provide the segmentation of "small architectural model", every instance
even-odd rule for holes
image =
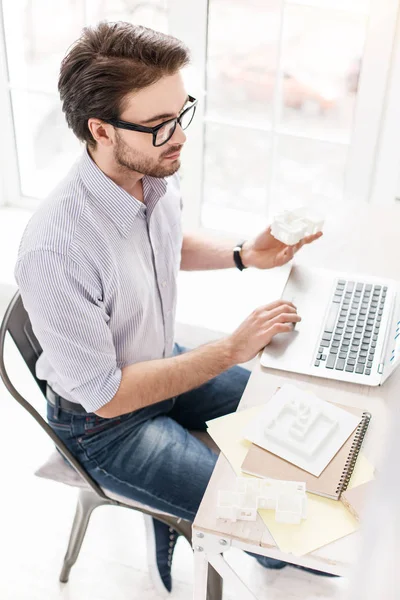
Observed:
[[[288,245],[295,245],[305,236],[314,234],[322,230],[324,219],[307,207],[303,207],[290,211],[285,211],[276,216],[271,226],[271,234],[280,241]]]
[[[285,460],[318,477],[326,467],[356,428],[361,420],[360,416],[353,414],[342,408],[319,398],[311,392],[290,384],[285,384],[266,402],[261,411],[248,422],[242,432],[243,438],[259,446]]]
[[[306,508],[307,500],[305,483],[270,479],[260,479],[241,477],[236,477],[236,491],[218,491],[217,517],[232,521],[241,520],[255,521],[258,509],[275,509],[275,521],[286,523],[299,524],[301,520],[306,518]]]
[[[292,399],[284,404],[273,418],[266,422],[264,432],[265,436],[272,439],[279,444],[306,457],[312,457],[320,448],[332,435],[338,427],[338,421],[324,412],[319,405],[309,402],[305,398],[301,400]]]

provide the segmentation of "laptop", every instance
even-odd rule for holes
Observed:
[[[263,351],[261,357],[261,365],[270,368],[372,386],[382,385],[400,363],[400,284],[393,280],[307,267],[294,264],[282,297],[294,303],[302,320],[290,333],[277,335]]]

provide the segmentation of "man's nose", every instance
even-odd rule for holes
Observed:
[[[178,122],[177,125],[173,135],[170,139],[171,144],[172,143],[179,144],[183,145],[186,141],[187,138],[181,126],[180,126]]]

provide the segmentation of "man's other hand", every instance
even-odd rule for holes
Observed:
[[[245,267],[255,267],[261,269],[267,269],[283,265],[290,261],[298,250],[303,246],[311,243],[323,236],[321,232],[305,237],[293,246],[289,246],[276,239],[271,233],[271,227],[269,227],[252,240],[246,241],[243,245],[241,253],[242,261]]]

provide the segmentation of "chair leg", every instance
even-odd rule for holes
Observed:
[[[71,531],[67,550],[59,579],[63,584],[68,581],[71,568],[75,563],[78,557],[91,515],[94,509],[99,506],[112,503],[100,497],[91,490],[82,489],[79,493],[75,515]]]
[[[223,590],[223,580],[219,573],[210,564],[208,567],[207,594],[207,600],[222,600]],[[179,533],[184,536],[190,545],[192,545],[192,523],[175,517],[163,515],[160,520],[165,522]],[[155,513],[154,518],[160,518]]]
[[[218,572],[210,564],[208,567],[207,592],[207,600],[222,600],[223,588],[223,582],[222,578]],[[183,535],[192,546],[192,522],[181,520],[174,525],[172,522],[171,526],[173,527]]]

